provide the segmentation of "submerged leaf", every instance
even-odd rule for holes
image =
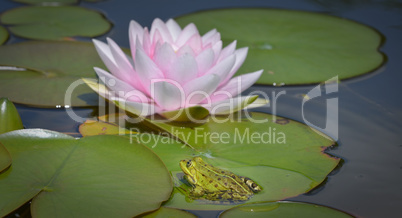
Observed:
[[[9,30],[16,35],[25,38],[47,40],[60,40],[67,37],[81,36],[88,37],[94,37],[106,33],[112,26],[110,22],[105,19],[103,15],[95,11],[81,7],[71,6],[61,6],[57,7],[51,6],[33,6],[29,7],[22,7],[13,9],[5,12],[1,15],[0,19],[2,23],[9,26]]]
[[[275,9],[223,9],[199,12],[183,16],[176,19],[182,26],[192,23],[196,24],[201,33],[205,33],[211,29],[215,28],[222,34],[224,45],[236,40],[239,47],[249,47],[248,57],[237,74],[242,74],[263,68],[264,72],[257,83],[273,85],[306,84],[321,82],[338,75],[340,79],[345,79],[371,72],[380,66],[384,60],[384,55],[378,49],[381,43],[381,35],[370,27],[345,19],[316,13]]]
[[[229,210],[223,212],[219,217],[222,218],[231,217],[229,218],[244,217],[314,217],[343,218],[341,217],[349,218],[353,217],[353,216],[337,210],[328,207],[306,203],[296,202],[288,202],[284,201],[282,202],[264,202],[239,206]]]
[[[128,138],[108,135],[87,137],[78,139],[56,132],[39,129],[31,129],[27,130],[19,130],[0,135],[0,141],[10,153],[13,159],[12,167],[0,175],[0,216],[5,216],[31,199],[31,212],[33,217],[75,216],[86,217],[132,217],[159,208],[161,203],[169,198],[172,187],[170,175],[165,166],[156,155],[144,146],[139,144],[135,141],[130,142]]]

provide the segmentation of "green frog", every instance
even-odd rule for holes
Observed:
[[[203,161],[201,157],[194,157],[193,159],[181,160],[180,162],[180,166],[185,175],[184,178],[194,187],[190,193],[190,197],[196,199],[203,199],[217,201],[243,201],[247,200],[256,193],[262,190],[262,188],[249,178],[237,175],[232,172],[215,167]]]

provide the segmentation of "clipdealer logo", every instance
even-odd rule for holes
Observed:
[[[310,122],[305,118],[304,107],[305,103],[315,98],[323,96],[324,97],[328,95],[333,95],[334,93],[338,93],[338,76],[328,79],[324,84],[320,84],[311,89],[303,99],[301,108],[302,110],[302,117],[304,122],[313,130],[322,136],[327,137],[325,134],[328,134],[333,140],[337,141],[338,139],[339,106],[338,101],[338,97],[332,97],[326,99],[326,111],[325,124],[325,128],[322,128]],[[322,90],[326,90],[323,93]]]

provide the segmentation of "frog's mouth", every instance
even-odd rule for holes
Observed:
[[[181,168],[185,175],[184,177],[189,183],[193,184],[197,183],[196,182],[193,177],[194,176],[194,172],[192,173],[190,168],[189,167],[189,162],[190,164],[191,160],[181,160],[179,164]]]

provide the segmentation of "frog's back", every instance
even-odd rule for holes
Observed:
[[[214,178],[214,182],[216,183],[218,189],[221,190],[225,189],[228,190],[230,189],[245,195],[251,195],[253,191],[250,188],[245,182],[243,178],[238,176],[232,172],[223,169],[217,168],[212,165],[203,162],[202,174],[203,174],[208,178]]]

